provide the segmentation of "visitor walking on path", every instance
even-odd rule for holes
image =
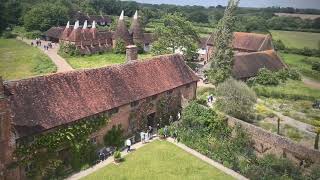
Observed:
[[[131,144],[131,140],[129,139],[126,140],[127,152],[130,152]]]

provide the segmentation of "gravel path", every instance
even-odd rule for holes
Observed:
[[[73,69],[67,62],[66,60],[59,55],[58,54],[59,44],[55,43],[53,48],[48,50],[44,50],[43,45],[46,45],[50,42],[46,41],[41,41],[42,47],[39,46],[38,48],[44,52],[44,53],[48,55],[48,56],[53,62],[57,67],[57,72],[61,72],[72,71]],[[31,45],[32,40],[26,39],[24,38],[22,39],[18,37],[17,39],[21,40],[29,45]]]

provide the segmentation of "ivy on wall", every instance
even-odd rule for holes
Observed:
[[[79,170],[81,165],[85,163],[90,163],[90,161],[94,161],[94,157],[91,156],[95,151],[92,144],[89,140],[89,136],[103,127],[107,124],[109,118],[104,115],[101,115],[83,120],[82,120],[72,125],[59,129],[55,131],[42,134],[34,136],[34,140],[31,142],[21,142],[15,151],[16,165],[22,167],[29,167],[29,170],[27,174],[28,177],[34,179],[42,179],[43,177],[47,177],[55,173],[58,168],[63,164],[70,166],[75,170]],[[59,154],[63,149],[69,149],[72,155],[70,162],[65,162]]]
[[[140,131],[141,130],[146,130],[148,129],[147,125],[148,119],[148,115],[152,109],[154,105],[152,102],[142,101],[141,101],[139,105],[135,109],[134,108],[130,114],[129,120],[130,119],[134,120],[131,122],[135,124],[136,125],[132,127],[131,131],[133,131],[136,129]]]
[[[162,127],[171,123],[176,120],[178,112],[182,111],[181,110],[181,94],[177,94],[179,95],[168,95],[163,97],[157,102],[156,107],[156,116],[158,117],[159,121],[160,127]]]

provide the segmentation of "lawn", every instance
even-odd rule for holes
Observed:
[[[184,151],[178,147],[166,141],[156,141],[147,145],[125,157],[125,161],[118,165],[112,164],[105,167],[83,178],[84,180],[109,179],[113,180],[118,179],[122,180],[127,179],[133,180],[166,179],[188,180],[201,179],[205,180],[210,179],[219,179],[223,180],[234,179],[219,170]]]
[[[286,47],[291,48],[298,48],[303,49],[301,48],[307,47],[313,49],[318,49],[318,44],[320,40],[320,33],[301,32],[289,31],[282,31],[272,30],[270,31],[273,37],[273,39],[278,40],[280,39],[284,43]]]
[[[124,54],[115,54],[111,52],[107,52],[109,53],[90,55],[91,56],[71,57],[65,57],[70,65],[75,69],[95,68],[113,65],[120,64],[124,63],[126,60],[126,55]],[[139,59],[151,58],[151,54],[140,54],[139,57]]]
[[[281,53],[281,55],[283,59],[291,68],[295,68],[296,69],[305,76],[310,78],[316,80],[320,81],[320,72],[318,71],[312,70],[312,63],[317,61],[320,62],[320,58],[318,57],[309,57],[300,55],[292,54]]]
[[[0,74],[5,80],[9,80],[25,78],[38,75],[50,73],[55,72],[57,68],[47,56],[40,50],[34,47],[32,47],[18,40],[14,39],[0,39]]]

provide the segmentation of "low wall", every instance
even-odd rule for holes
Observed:
[[[232,117],[228,117],[228,124],[233,127],[239,125],[247,131],[252,138],[254,142],[254,147],[258,155],[271,154],[273,154],[286,157],[296,162],[301,166],[306,166],[314,164],[320,164],[320,151],[308,148],[297,143],[285,137],[272,133],[261,128],[243,121]]]

